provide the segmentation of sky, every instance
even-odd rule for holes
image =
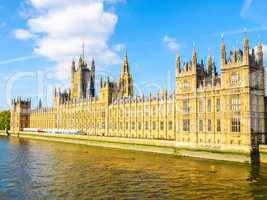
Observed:
[[[203,0],[199,1],[191,0],[77,0],[16,0],[8,1],[0,0],[0,110],[10,108],[10,99],[18,96],[32,99],[33,104],[37,105],[38,99],[42,99],[44,105],[50,106],[53,87],[69,88],[70,66],[73,59],[77,60],[82,52],[82,45],[85,45],[85,54],[88,64],[94,56],[96,61],[97,77],[109,75],[113,80],[118,78],[125,48],[127,48],[128,57],[136,93],[140,94],[165,88],[170,92],[175,88],[175,57],[178,52],[181,56],[182,61],[187,61],[191,58],[193,46],[197,49],[198,60],[207,60],[208,55],[213,56],[219,71],[219,48],[222,33],[228,51],[242,45],[242,39],[246,33],[250,41],[250,48],[262,42],[267,56],[267,7],[266,0]]]

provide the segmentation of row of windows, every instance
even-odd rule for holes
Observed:
[[[240,95],[232,95],[230,99],[230,107],[231,111],[238,112],[240,111]],[[190,108],[189,99],[185,99],[184,101],[183,99],[183,112],[186,113],[190,112]],[[200,112],[204,112],[204,98],[200,98],[198,102],[198,111]],[[220,112],[221,110],[221,103],[220,98],[216,98],[216,112]],[[208,99],[207,102],[207,110],[208,112],[212,112],[212,103],[211,99]]]
[[[231,132],[240,132],[241,129],[240,124],[240,118],[238,117],[231,119]],[[190,120],[188,119],[184,119],[183,122],[183,131],[190,131]],[[217,132],[220,132],[221,130],[221,120],[217,118],[216,123]],[[212,131],[212,122],[209,118],[207,122],[207,127],[208,131]],[[199,131],[203,131],[204,122],[201,118],[199,121]]]
[[[163,121],[162,120],[159,124],[159,128],[160,130],[164,130],[165,126]],[[172,130],[173,128],[173,123],[174,122],[170,121],[168,123],[168,130]],[[154,120],[151,125],[152,130],[156,130],[157,124]],[[144,129],[147,130],[149,130],[149,123],[147,120],[144,125]],[[131,129],[134,130],[135,130],[136,126],[136,123],[135,122],[131,122]],[[138,130],[141,130],[142,128],[142,122],[138,122],[137,125]],[[126,122],[125,125],[125,129],[128,130],[129,128],[130,123],[128,122]],[[124,123],[120,122],[120,129],[123,129],[123,124]],[[117,123],[114,123],[114,129],[117,129]]]
[[[221,120],[219,119],[217,119],[216,123],[217,127],[216,125],[217,129],[217,132],[220,132],[221,130]],[[203,131],[203,121],[201,118],[199,121],[199,131]],[[208,121],[208,131],[212,131],[212,122],[209,118]]]

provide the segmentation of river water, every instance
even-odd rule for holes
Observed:
[[[109,149],[31,140],[15,139],[8,139],[0,136],[0,199],[15,200],[34,200],[73,199],[77,200],[90,199],[209,199],[267,199],[267,166],[253,167],[248,165],[228,162],[224,162],[196,159],[174,157],[174,156]]]

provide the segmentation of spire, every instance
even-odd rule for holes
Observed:
[[[91,70],[95,71],[95,58],[93,56],[91,66]]]
[[[125,48],[124,51],[124,59],[127,59],[127,48]]]
[[[80,54],[79,63],[79,67],[80,69],[83,65],[83,62],[82,57]]]
[[[39,100],[38,109],[41,109],[42,107],[42,102],[40,98]]]
[[[209,55],[208,58],[208,75],[211,75],[213,70],[212,67],[213,69],[213,61],[211,55]]]
[[[72,63],[71,67],[72,71],[75,71],[75,62],[74,57]]]
[[[103,81],[101,76],[100,79],[100,84],[99,82],[100,87],[101,89],[103,85]]]
[[[223,67],[225,65],[226,61],[226,52],[224,40],[224,36],[225,35],[221,34],[221,38],[220,53],[220,59],[221,67]]]
[[[180,61],[180,57],[178,53],[176,55],[176,76],[179,76],[177,75],[181,72],[180,63],[181,65]]]
[[[259,65],[263,65],[263,47],[261,43],[257,45],[256,48],[256,58]]]
[[[85,60],[85,45],[83,41],[82,48],[82,54],[83,58],[82,56],[83,60]]]
[[[193,47],[192,58],[192,69],[196,69],[197,61],[197,56],[195,47],[195,43],[193,43]]]
[[[249,65],[249,42],[246,32],[243,39],[243,62],[245,65]]]
[[[129,72],[129,66],[127,54],[127,50],[125,47],[124,54],[124,59],[123,63],[122,74],[126,73],[127,75]]]

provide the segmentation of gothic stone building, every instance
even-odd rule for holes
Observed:
[[[99,93],[96,97],[95,88],[95,62],[93,61],[89,69],[84,58],[80,58],[78,65],[73,61],[71,69],[72,74],[70,91],[62,93],[59,89],[55,89],[54,94],[53,107],[47,108],[31,109],[30,101],[23,101],[19,99],[12,101],[12,107],[11,126],[13,131],[19,131],[26,127],[35,128],[62,129],[79,130],[88,135],[113,137],[136,138],[154,140],[170,140],[175,141],[177,145],[190,146],[205,146],[234,149],[257,147],[259,143],[265,143],[265,113],[263,50],[261,44],[254,48],[249,48],[249,41],[245,36],[242,49],[236,49],[227,54],[223,39],[220,48],[220,73],[217,73],[213,59],[209,56],[206,65],[203,61],[198,62],[195,48],[192,54],[192,60],[182,64],[179,54],[176,58],[176,90],[172,93],[160,92],[156,95],[138,96],[133,96],[133,82],[129,67],[127,54],[125,54],[120,76],[118,81],[101,80],[99,84]]]

